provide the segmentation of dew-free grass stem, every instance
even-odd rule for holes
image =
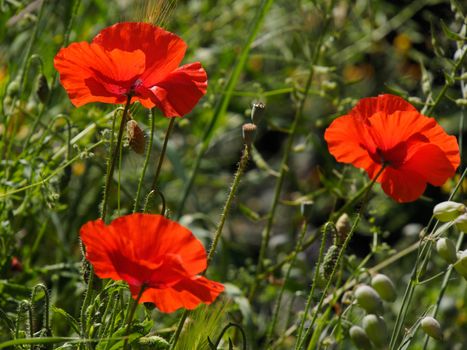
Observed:
[[[176,118],[172,117],[167,128],[160,156],[158,161],[154,178],[152,183],[151,190],[157,190],[157,183],[165,156],[169,139],[175,123]]]

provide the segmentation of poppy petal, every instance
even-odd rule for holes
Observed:
[[[104,29],[93,39],[93,43],[99,44],[107,50],[119,49],[125,51],[131,51],[142,50],[146,58],[146,70],[150,70],[151,74],[159,75],[159,80],[177,68],[184,57],[187,45],[180,37],[161,28],[148,23],[136,22],[121,22]]]
[[[380,170],[381,164],[376,163],[370,156],[369,151],[376,152],[376,147],[364,126],[360,125],[359,120],[350,115],[344,115],[334,120],[325,132],[324,137],[328,145],[329,152],[333,155],[338,162],[353,164],[355,167],[365,169],[371,178]]]
[[[149,288],[144,291],[140,299],[140,303],[147,302],[151,302],[155,304],[160,311],[168,313],[175,311],[180,308],[185,308],[191,310],[195,308],[201,303],[209,304],[213,302],[224,289],[223,285],[201,276],[197,276],[190,279],[183,279],[172,287],[163,289]],[[132,288],[131,293],[132,291],[133,298],[136,298],[139,290],[139,288]]]
[[[448,178],[452,177],[455,173],[455,169],[443,151],[436,145],[425,143],[414,144],[408,151],[408,159],[401,167],[396,169],[389,167],[385,169],[380,180],[383,190],[390,196],[399,202],[408,202],[416,200],[425,190],[427,182],[435,186],[440,186],[444,184]]]
[[[383,94],[376,97],[372,97],[366,98],[361,99],[349,113],[355,117],[365,120],[369,118],[377,112],[382,112],[387,114],[391,114],[397,111],[417,111],[416,108],[402,98],[398,96],[389,94]]]
[[[155,97],[153,101],[162,111],[166,117],[177,117],[182,116],[190,112],[202,96],[206,93],[207,87],[207,74],[199,62],[195,62],[181,67],[169,74],[161,81],[157,82],[151,89]],[[146,86],[147,81],[152,81],[150,76],[145,83]]]
[[[111,52],[105,51],[101,46],[84,42],[80,42],[61,49],[54,59],[54,66],[60,74],[60,80],[67,92],[72,103],[78,107],[90,102],[119,103],[125,102],[126,98],[126,94],[129,90],[135,78],[144,71],[145,58],[144,53],[140,50],[136,50],[132,52],[127,52],[119,50],[115,50]]]
[[[137,213],[130,215],[123,216],[114,220],[110,225],[119,234],[127,237],[137,249],[134,254],[136,258],[144,261],[157,262],[164,259],[170,254],[179,255],[185,269],[191,274],[197,274],[203,271],[206,267],[206,252],[201,242],[186,228],[174,221],[168,219],[161,215],[157,215]]]

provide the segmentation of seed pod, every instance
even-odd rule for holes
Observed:
[[[438,253],[447,263],[452,264],[457,261],[457,253],[456,248],[454,244],[450,239],[446,238],[441,238],[437,241],[436,245],[436,249]]]
[[[325,256],[324,255],[323,263],[321,268],[321,272],[322,276],[325,280],[329,279],[335,266],[336,265],[339,253],[339,249],[340,248],[335,245],[331,245],[333,246],[330,246]]]
[[[42,74],[40,74],[38,78],[37,84],[36,93],[40,101],[40,102],[44,103],[47,101],[50,91],[46,77]]]
[[[383,274],[377,274],[372,278],[371,283],[372,286],[377,292],[382,299],[389,302],[394,302],[397,296],[395,287],[391,279],[387,276]]]
[[[127,121],[127,134],[129,142],[130,147],[137,153],[139,154],[143,154],[145,149],[146,142],[144,133],[135,120],[131,119]]]
[[[457,272],[467,280],[467,251],[462,251],[458,253],[458,258],[457,262],[453,265]]]
[[[373,314],[369,314],[363,318],[362,324],[366,334],[373,343],[378,346],[382,347],[386,345],[388,336],[387,329],[384,319],[381,317]]]
[[[459,231],[463,232],[467,232],[467,213],[465,213],[461,215],[454,221],[455,225]]]
[[[425,317],[421,320],[421,327],[426,334],[433,338],[434,338],[438,340],[442,340],[443,338],[441,327],[439,323],[435,318],[429,316]]]
[[[251,123],[247,123],[242,126],[242,133],[244,142],[248,147],[252,147],[251,146],[254,141],[256,134],[256,125]]]
[[[336,223],[337,236],[337,240],[339,245],[343,244],[349,233],[351,229],[351,225],[350,220],[348,214],[344,213],[339,218]]]
[[[258,102],[253,104],[251,112],[251,119],[253,124],[258,125],[258,124],[261,120],[264,113],[265,106],[262,102]]]
[[[380,297],[376,291],[371,287],[367,285],[362,285],[357,288],[355,292],[355,296],[359,305],[369,313],[380,314],[383,310],[383,306],[382,301]]]
[[[367,335],[363,329],[363,328],[354,325],[350,328],[349,333],[350,337],[357,348],[365,350],[371,350],[372,346],[370,340]]]
[[[446,201],[436,205],[433,210],[433,214],[439,221],[444,222],[448,222],[456,219],[460,215],[465,212],[465,207],[462,203],[458,203],[453,201]]]

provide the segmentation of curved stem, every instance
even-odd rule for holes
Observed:
[[[101,219],[105,222],[107,212],[108,200],[109,193],[115,167],[116,160],[117,160],[123,136],[123,132],[125,128],[125,123],[129,109],[132,95],[130,93],[127,97],[127,99],[121,119],[120,124],[116,145],[112,152],[112,156],[111,156],[108,170],[105,183],[104,194],[102,206]]]

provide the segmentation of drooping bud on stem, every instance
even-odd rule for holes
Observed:
[[[141,129],[136,121],[132,119],[131,119],[127,121],[127,133],[129,144],[129,145],[132,149],[134,151],[139,154],[143,154],[145,149],[146,142],[145,137],[145,135],[142,129]]]
[[[349,218],[348,214],[344,213],[338,219],[336,223],[337,237],[337,244],[342,245],[345,240],[350,232],[351,228],[350,218]]]
[[[386,301],[391,302],[395,301],[397,296],[396,292],[395,287],[391,279],[387,276],[383,274],[377,274],[372,278],[371,283],[372,286],[377,292],[382,299]]]
[[[258,125],[262,118],[264,113],[265,105],[261,102],[257,102],[253,104],[251,112],[251,119],[253,124]]]
[[[373,314],[369,314],[363,318],[362,324],[366,334],[375,345],[382,347],[386,345],[388,336],[386,323],[382,317]]]
[[[353,342],[356,346],[358,348],[364,350],[371,350],[372,346],[370,340],[365,332],[361,327],[355,325],[350,328],[349,333],[350,336]]]
[[[382,301],[380,297],[376,291],[371,287],[367,285],[362,285],[357,288],[355,292],[355,296],[359,305],[369,313],[381,314],[383,310],[383,306]]]
[[[37,84],[36,93],[41,103],[46,103],[47,100],[50,92],[50,91],[46,77],[42,74],[40,74],[38,78]]]
[[[249,149],[254,141],[256,134],[256,129],[257,129],[256,125],[251,123],[247,123],[242,126],[242,134],[244,142],[248,147]]]
[[[440,324],[439,323],[435,318],[429,316],[425,317],[421,320],[421,327],[426,334],[438,340],[442,340],[443,336]]]
[[[433,210],[433,214],[438,221],[447,222],[454,220],[460,216],[461,214],[465,213],[466,208],[462,203],[458,203],[453,201],[446,201],[436,205]]]
[[[452,264],[457,261],[457,253],[456,248],[454,244],[450,239],[446,238],[440,238],[436,243],[436,249],[438,253],[447,263]]]

